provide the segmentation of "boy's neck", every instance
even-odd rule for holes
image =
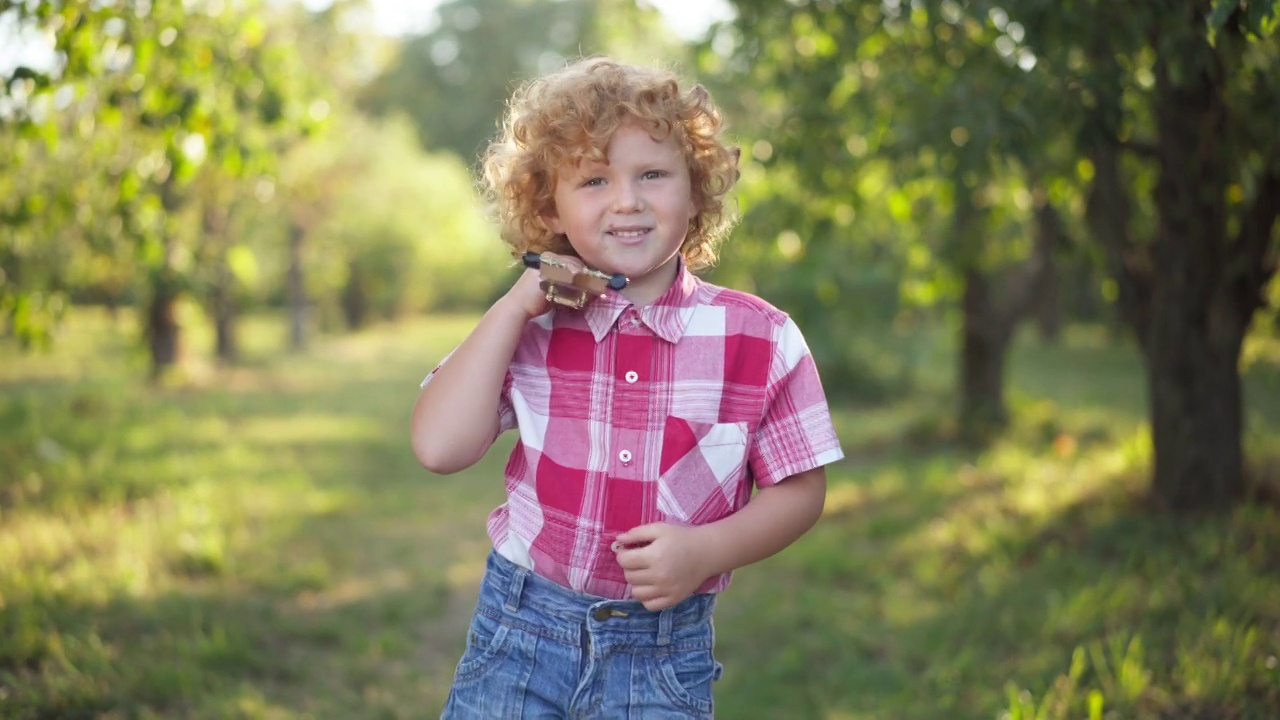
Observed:
[[[681,257],[677,255],[662,265],[650,272],[637,281],[630,283],[627,287],[620,291],[621,295],[637,307],[644,307],[666,294],[678,277]]]

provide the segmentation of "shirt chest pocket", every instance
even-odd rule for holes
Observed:
[[[751,488],[747,475],[748,429],[746,423],[705,423],[669,416],[664,425],[658,487],[658,507],[665,521],[700,525],[720,519],[739,509],[749,497]]]

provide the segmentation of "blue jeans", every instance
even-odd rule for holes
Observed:
[[[679,719],[712,717],[712,682],[720,677],[721,666],[713,657],[714,633],[711,618],[716,596],[697,594],[666,610],[653,613],[636,601],[618,601],[577,593],[518,566],[491,551],[464,653],[460,660],[442,719],[497,720],[534,718]]]

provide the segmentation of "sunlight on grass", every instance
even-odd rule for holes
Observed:
[[[473,552],[459,561],[450,564],[445,574],[450,588],[454,590],[460,590],[478,587],[483,576],[486,556],[489,548],[485,547],[481,552]]]
[[[502,466],[514,439],[507,434],[475,468],[444,478],[423,472],[409,451],[406,422],[420,380],[475,322],[474,316],[420,318],[339,338],[318,338],[309,354],[286,355],[281,317],[250,318],[244,328],[245,364],[226,369],[208,361],[207,340],[195,342],[197,368],[160,388],[147,387],[130,317],[76,312],[56,353],[42,357],[0,354],[0,717],[192,718],[421,717],[439,714],[489,549],[484,518],[502,498]],[[833,408],[848,459],[829,468],[830,489],[819,525],[786,552],[738,572],[718,608],[718,655],[727,669],[716,690],[719,717],[903,719],[1254,717],[1280,704],[1279,516],[1267,507],[1245,507],[1227,516],[1181,520],[1152,513],[1138,504],[1152,463],[1136,356],[1094,329],[1071,330],[1062,348],[1022,341],[1011,361],[1013,428],[984,452],[958,446],[948,391],[927,386],[890,404]],[[1260,362],[1249,376],[1250,458],[1264,472],[1280,449],[1280,381]],[[923,365],[917,372],[947,378],[950,368]],[[945,355],[918,349],[925,364]]]
[[[263,446],[282,445],[292,445],[302,443],[323,443],[331,441],[350,441],[373,440],[380,438],[385,429],[372,419],[354,419],[337,415],[330,416],[309,414],[305,416],[258,417],[247,421],[235,430],[239,434],[254,438],[256,443]]]
[[[1094,343],[1070,352],[1083,353],[1092,374],[1068,371],[1081,358],[1051,357],[1044,348],[1029,347],[1031,383],[1013,388],[1015,424],[1008,437],[976,456],[951,445],[937,399],[918,398],[883,408],[837,409],[837,421],[850,459],[833,469],[823,522],[786,553],[740,572],[722,603],[721,646],[750,670],[728,668],[717,698],[728,717],[1033,718],[1239,716],[1280,701],[1280,673],[1267,667],[1280,649],[1280,580],[1261,569],[1275,566],[1280,524],[1274,510],[1246,508],[1232,517],[1184,523],[1142,513],[1132,502],[1144,490],[1151,463],[1149,430],[1140,421],[1141,397],[1123,398],[1138,386],[1122,361],[1106,360],[1107,346]],[[1275,396],[1250,399],[1264,416],[1273,412]],[[1121,409],[1095,403],[1115,393]],[[1026,387],[1052,388],[1050,395],[1027,392]],[[796,658],[776,648],[799,646]]]
[[[863,486],[850,484],[840,484],[829,489],[826,496],[823,512],[823,517],[855,511],[867,501],[867,492]]]

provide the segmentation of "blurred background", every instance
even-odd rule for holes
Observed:
[[[1280,237],[1280,1],[658,0],[0,0],[0,716],[15,718],[436,718],[463,641],[487,547],[484,518],[501,499],[507,436],[475,467],[451,477],[428,476],[410,454],[406,421],[421,380],[517,274],[475,191],[475,164],[516,82],[593,53],[672,69],[712,91],[744,160],[733,203],[740,220],[707,280],[756,293],[795,316],[817,358],[848,459],[832,467],[825,519],[790,550],[739,573],[719,606],[717,713],[732,718],[1280,718],[1280,287],[1274,280]]]

